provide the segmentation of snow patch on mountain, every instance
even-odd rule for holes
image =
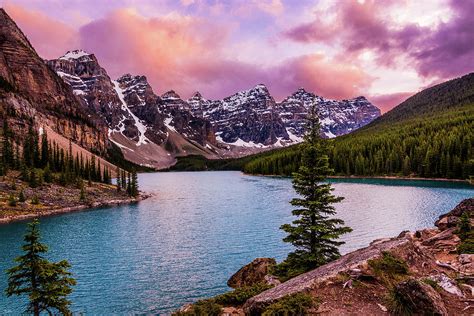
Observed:
[[[139,146],[148,143],[149,141],[145,135],[147,129],[145,125],[141,122],[139,118],[132,113],[128,107],[124,99],[124,96],[123,91],[118,82],[114,80],[112,82],[114,86],[114,90],[115,90],[119,98],[122,103],[122,109],[127,112],[128,112],[135,122],[135,126],[137,127],[139,134],[139,139],[136,145]],[[121,124],[123,125],[124,118],[123,120],[122,118]]]
[[[66,60],[78,59],[84,57],[84,56],[88,56],[92,55],[82,50],[74,50],[72,51],[68,51],[66,54],[59,58],[59,59]]]

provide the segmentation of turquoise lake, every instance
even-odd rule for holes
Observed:
[[[290,201],[295,195],[289,178],[247,176],[238,172],[186,172],[182,173],[152,173],[139,175],[140,189],[153,196],[138,204],[65,214],[41,219],[42,240],[50,246],[49,258],[53,260],[68,259],[78,283],[71,297],[74,312],[90,315],[131,314],[167,314],[186,303],[225,292],[227,279],[242,266],[257,257],[274,257],[281,261],[292,248],[281,241],[284,235],[278,226],[292,221]],[[368,245],[373,239],[398,235],[402,231],[431,227],[438,216],[450,210],[463,199],[474,196],[474,187],[462,184],[429,181],[379,180],[369,179],[334,179],[335,194],[346,197],[337,207],[338,214],[354,231],[343,238],[347,243],[340,249],[343,253]],[[4,271],[13,265],[13,259],[19,255],[26,222],[18,222],[0,226],[0,270]],[[17,297],[7,298],[3,293],[7,283],[6,273],[0,273],[0,315],[16,315],[22,312],[25,301]]]

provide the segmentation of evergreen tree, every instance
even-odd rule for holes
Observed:
[[[343,242],[337,240],[340,236],[351,231],[350,227],[345,227],[343,220],[332,217],[336,212],[333,204],[341,201],[343,197],[337,197],[332,194],[333,189],[330,184],[322,182],[333,172],[329,165],[327,141],[321,138],[319,121],[313,109],[308,118],[308,131],[302,146],[301,163],[298,172],[293,174],[293,187],[300,197],[294,198],[290,203],[297,208],[292,211],[293,215],[297,217],[291,224],[285,224],[280,227],[288,234],[283,240],[294,245],[296,250],[288,255],[287,259],[275,268],[276,274],[285,277],[291,277],[322,265],[330,261],[337,259],[340,255],[338,248]]]
[[[132,170],[130,185],[130,195],[134,197],[136,197],[139,195],[138,184],[138,180],[137,173],[135,169]]]
[[[86,200],[86,195],[83,182],[84,181],[80,180],[80,201],[83,202]]]
[[[72,315],[69,309],[70,301],[66,298],[72,291],[71,286],[77,284],[68,271],[70,264],[65,260],[56,263],[50,262],[42,256],[48,249],[46,245],[39,242],[40,236],[38,228],[39,222],[35,219],[32,223],[28,224],[28,230],[24,238],[25,243],[22,247],[25,254],[15,259],[18,265],[8,270],[8,286],[6,290],[6,296],[19,295],[29,295],[29,301],[26,313],[32,313],[36,316],[45,311],[52,316],[54,310],[65,315]]]
[[[462,215],[460,216],[458,226],[457,233],[462,241],[463,241],[470,237],[471,231],[471,227],[470,220],[469,211],[464,211]]]
[[[22,189],[19,194],[18,201],[21,202],[25,202],[26,200],[26,196],[25,198],[24,192]]]
[[[117,165],[116,170],[116,177],[117,177],[116,179],[117,183],[116,184],[118,193],[119,192],[121,191],[121,176],[120,169]]]
[[[44,180],[45,182],[50,183],[51,183],[53,179],[52,178],[52,174],[49,163],[47,163],[46,168],[45,166],[43,174]]]

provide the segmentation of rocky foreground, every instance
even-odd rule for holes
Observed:
[[[351,252],[332,262],[282,283],[268,273],[276,260],[269,258],[259,258],[241,269],[229,280],[228,285],[236,289],[233,295],[225,294],[206,301],[222,305],[219,315],[275,315],[268,308],[290,297],[305,295],[314,302],[302,312],[289,313],[291,302],[286,308],[287,315],[374,315],[405,314],[442,315],[474,315],[474,255],[462,252],[472,252],[472,239],[460,241],[458,228],[461,215],[467,211],[472,225],[474,213],[474,199],[466,199],[450,212],[444,215],[435,223],[436,227],[413,232],[402,232],[398,237],[373,241],[368,247]],[[234,299],[244,292],[249,293],[248,289],[257,284],[264,284],[268,289],[237,304],[227,304],[231,295]],[[181,308],[181,314],[193,314],[193,304]]]

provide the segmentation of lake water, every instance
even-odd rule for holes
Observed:
[[[197,172],[193,173],[165,173],[143,174],[139,177],[141,189],[154,197],[137,204],[61,215],[41,219],[42,240],[50,246],[49,258],[53,260],[68,259],[78,283],[71,297],[74,311],[89,315],[102,314],[167,314],[185,303],[227,291],[226,281],[239,268],[257,257],[273,257],[282,260],[291,248],[280,240],[285,236],[278,226],[292,220],[289,201],[294,195],[290,179],[250,176],[235,172]],[[333,180],[336,194],[346,198],[337,206],[338,214],[354,231],[343,238],[347,243],[340,249],[345,252],[368,245],[373,239],[398,235],[401,231],[433,226],[434,220],[441,214],[447,212],[463,199],[474,196],[473,186],[427,181],[377,180],[339,180]],[[0,267],[2,271],[13,265],[13,259],[19,255],[25,228],[24,222],[0,226]],[[24,301],[17,297],[8,298],[2,293],[0,297],[0,314],[19,314],[23,309]],[[3,272],[0,276],[0,291],[4,291],[8,279]]]

